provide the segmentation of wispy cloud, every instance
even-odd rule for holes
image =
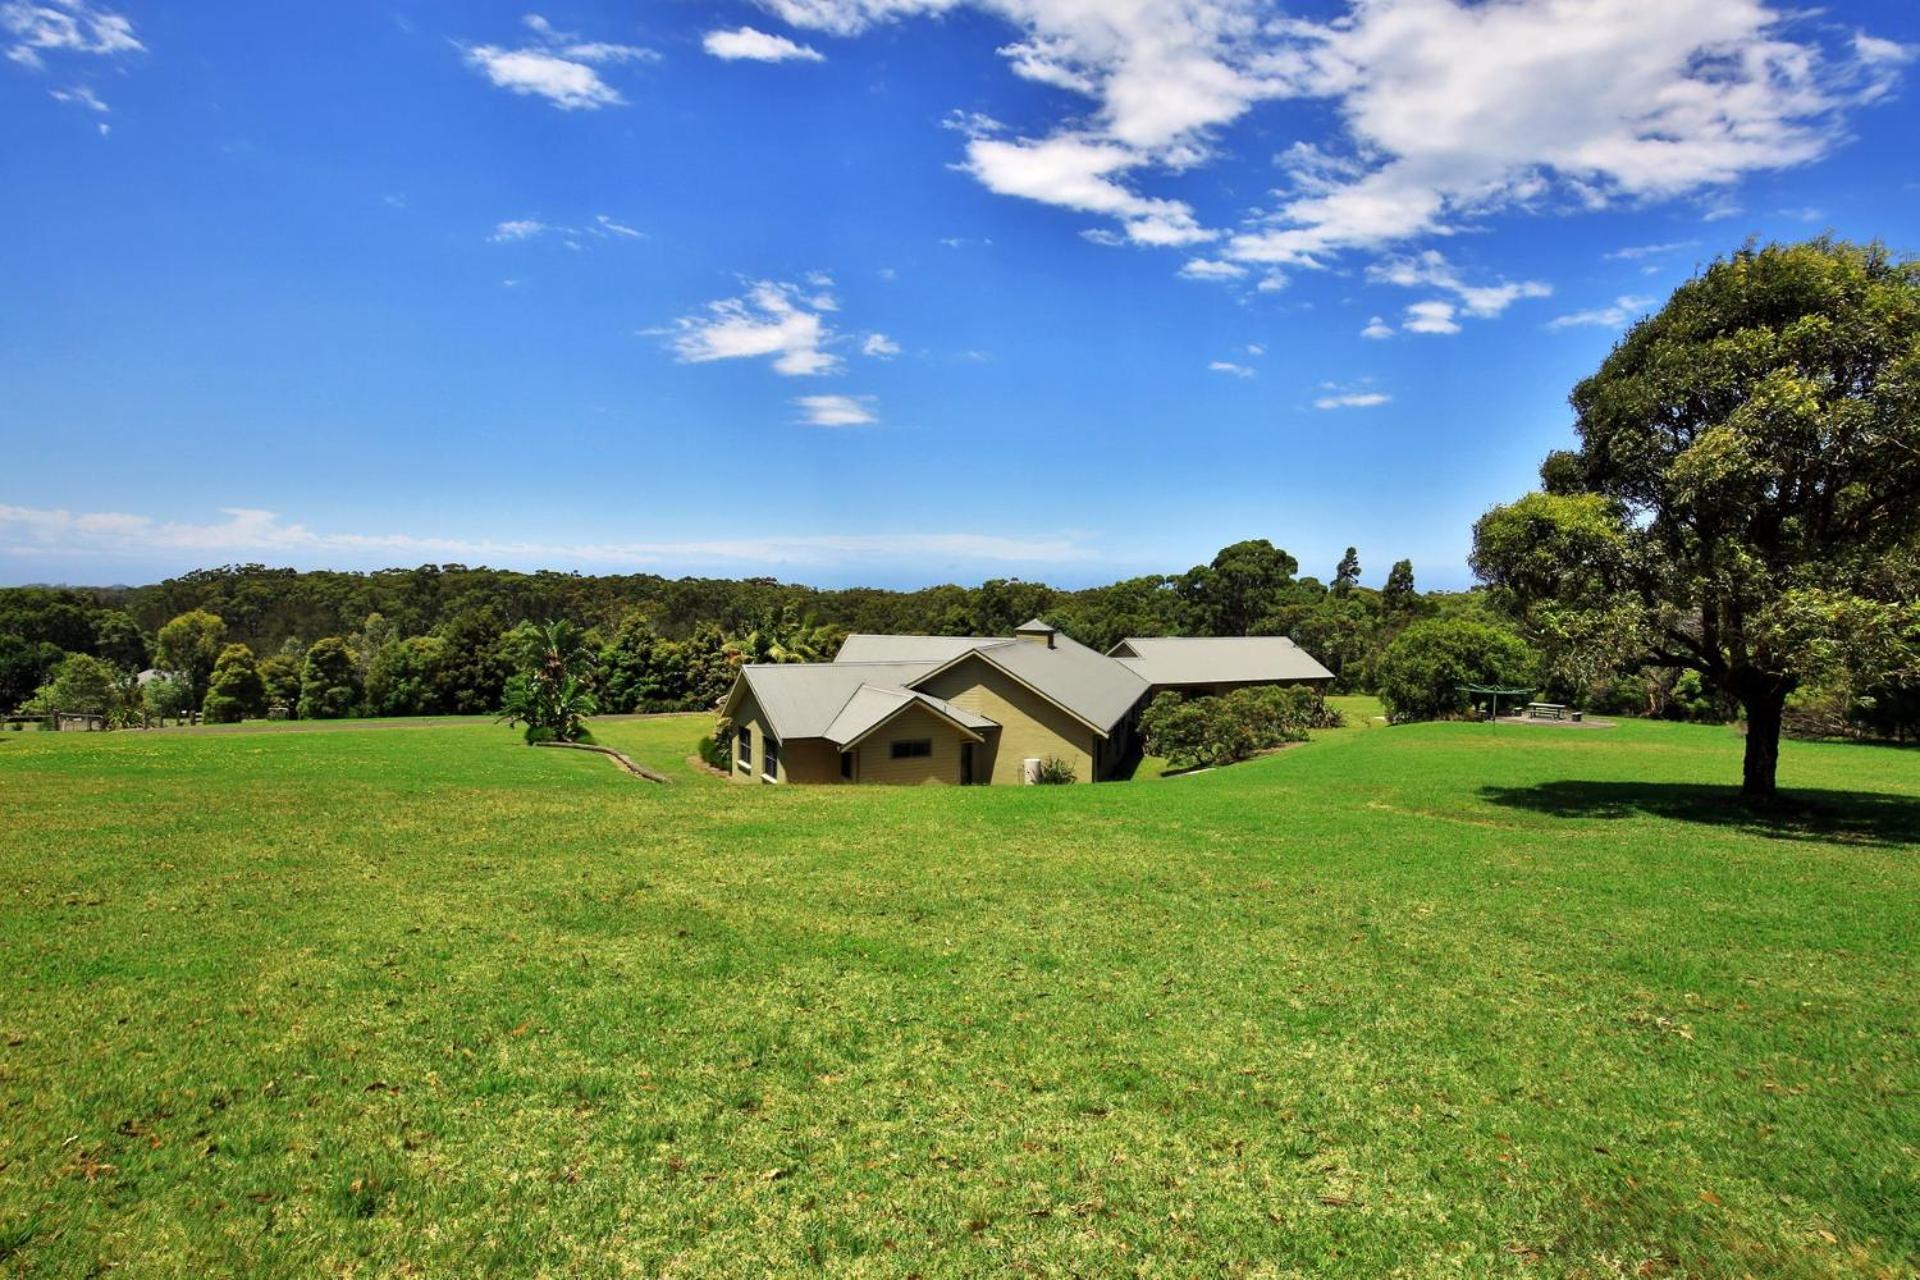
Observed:
[[[1376,391],[1339,391],[1323,395],[1315,399],[1314,408],[1322,410],[1377,407],[1391,402],[1392,396]]]
[[[321,564],[409,564],[435,558],[473,563],[500,562],[552,567],[575,565],[831,565],[853,563],[912,564],[930,559],[1022,563],[1067,563],[1097,559],[1095,551],[1080,537],[1057,535],[1020,536],[963,532],[739,536],[735,538],[605,543],[490,539],[396,533],[323,532],[260,508],[220,508],[222,519],[201,523],[114,512],[90,513],[0,505],[0,555],[28,558],[113,558],[144,563],[203,563],[264,556]]]
[[[1657,299],[1645,296],[1620,296],[1611,305],[1559,316],[1549,321],[1546,327],[1553,330],[1587,326],[1619,329],[1647,310]]]
[[[73,54],[105,56],[142,52],[145,48],[127,17],[82,0],[53,0],[49,3],[37,3],[32,0],[11,0],[0,4],[0,26],[11,40],[6,57],[18,65],[40,70],[45,64],[45,54]]]
[[[708,32],[703,39],[703,47],[708,54],[724,60],[747,60],[763,62],[802,61],[823,62],[825,57],[815,49],[779,35],[767,33],[748,26],[733,30],[717,30]]]
[[[1632,261],[1665,255],[1678,251],[1693,248],[1700,243],[1696,240],[1680,241],[1628,246],[1609,252],[1602,256],[1607,260],[1617,260]]]
[[[1552,294],[1552,286],[1540,281],[1505,282],[1477,285],[1469,284],[1454,265],[1439,251],[1429,250],[1416,255],[1389,259],[1372,265],[1367,272],[1369,280],[1410,288],[1433,287],[1452,293],[1459,301],[1459,309],[1466,315],[1481,318],[1498,317],[1516,300],[1544,298]],[[1436,331],[1456,333],[1456,328]]]
[[[1364,338],[1372,340],[1381,340],[1392,337],[1395,332],[1394,328],[1385,322],[1384,318],[1378,315],[1370,316],[1366,326],[1361,330],[1360,335]]]
[[[561,110],[592,110],[625,103],[623,96],[602,78],[597,67],[658,60],[657,52],[640,46],[601,41],[583,41],[577,33],[561,31],[540,15],[530,13],[522,21],[533,34],[533,42],[516,47],[487,44],[461,46],[468,64],[485,75],[496,86],[517,94],[541,97]]]
[[[801,376],[829,373],[839,369],[842,359],[825,348],[836,338],[819,313],[838,309],[834,299],[814,285],[813,292],[788,282],[752,281],[743,295],[708,303],[703,313],[680,318],[667,331],[676,359],[689,364],[740,358],[772,357],[772,368],[782,375]]]
[[[806,425],[829,427],[846,427],[872,425],[879,421],[874,409],[875,397],[866,395],[823,394],[795,398],[794,404],[801,410]]]
[[[862,355],[880,359],[890,359],[900,354],[901,349],[898,343],[882,333],[875,332],[867,335],[861,345]]]
[[[1240,378],[1252,378],[1255,374],[1255,370],[1250,367],[1233,362],[1222,360],[1216,360],[1209,363],[1207,367],[1209,371],[1231,375]]]
[[[592,221],[579,225],[562,225],[548,223],[536,218],[509,219],[496,223],[488,238],[492,243],[517,243],[552,235],[576,250],[583,248],[588,240],[645,239],[645,232],[617,221],[605,214],[599,214]]]
[[[1184,263],[1178,273],[1181,278],[1196,281],[1222,282],[1241,279],[1248,274],[1248,269],[1238,264],[1222,260],[1203,258],[1193,258]]]

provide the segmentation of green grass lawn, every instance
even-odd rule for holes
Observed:
[[[586,753],[528,749],[487,721],[355,732],[3,734],[0,753],[0,1274],[712,1275],[1593,1276],[1910,1276],[1920,1255],[1920,943],[1920,751],[1789,743],[1781,780],[1820,808],[1781,824],[1754,823],[1722,799],[1738,775],[1740,741],[1727,729],[1631,722],[1596,730],[1453,724],[1355,727],[1229,770],[1090,788],[884,790],[735,787],[687,767],[700,717],[602,722],[597,737],[676,779],[649,785]]]

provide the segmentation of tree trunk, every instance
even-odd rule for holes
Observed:
[[[1773,687],[1766,687],[1747,694],[1741,699],[1748,717],[1741,796],[1751,802],[1770,802],[1776,798],[1776,780],[1783,712],[1787,692]]]

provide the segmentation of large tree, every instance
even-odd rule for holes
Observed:
[[[160,628],[154,640],[154,661],[159,668],[179,676],[186,681],[195,706],[205,697],[208,681],[221,651],[221,645],[226,633],[226,625],[220,616],[201,610],[192,610],[177,616]]]
[[[1550,457],[1542,468],[1544,490],[1486,514],[1475,528],[1474,566],[1538,632],[1604,637],[1622,660],[1692,669],[1745,708],[1747,725],[1742,794],[1755,802],[1774,798],[1783,707],[1794,687],[1830,664],[1897,675],[1915,668],[1920,617],[1886,566],[1909,555],[1920,521],[1920,262],[1896,259],[1882,247],[1821,240],[1735,252],[1679,288],[1660,312],[1636,324],[1572,397],[1579,449]]]

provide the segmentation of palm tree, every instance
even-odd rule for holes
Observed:
[[[594,658],[580,631],[571,623],[563,619],[541,624],[530,624],[522,628],[523,652],[519,671],[506,682],[500,718],[510,724],[526,724],[529,742],[550,739],[573,742],[583,735],[583,718],[598,711],[591,685]]]

